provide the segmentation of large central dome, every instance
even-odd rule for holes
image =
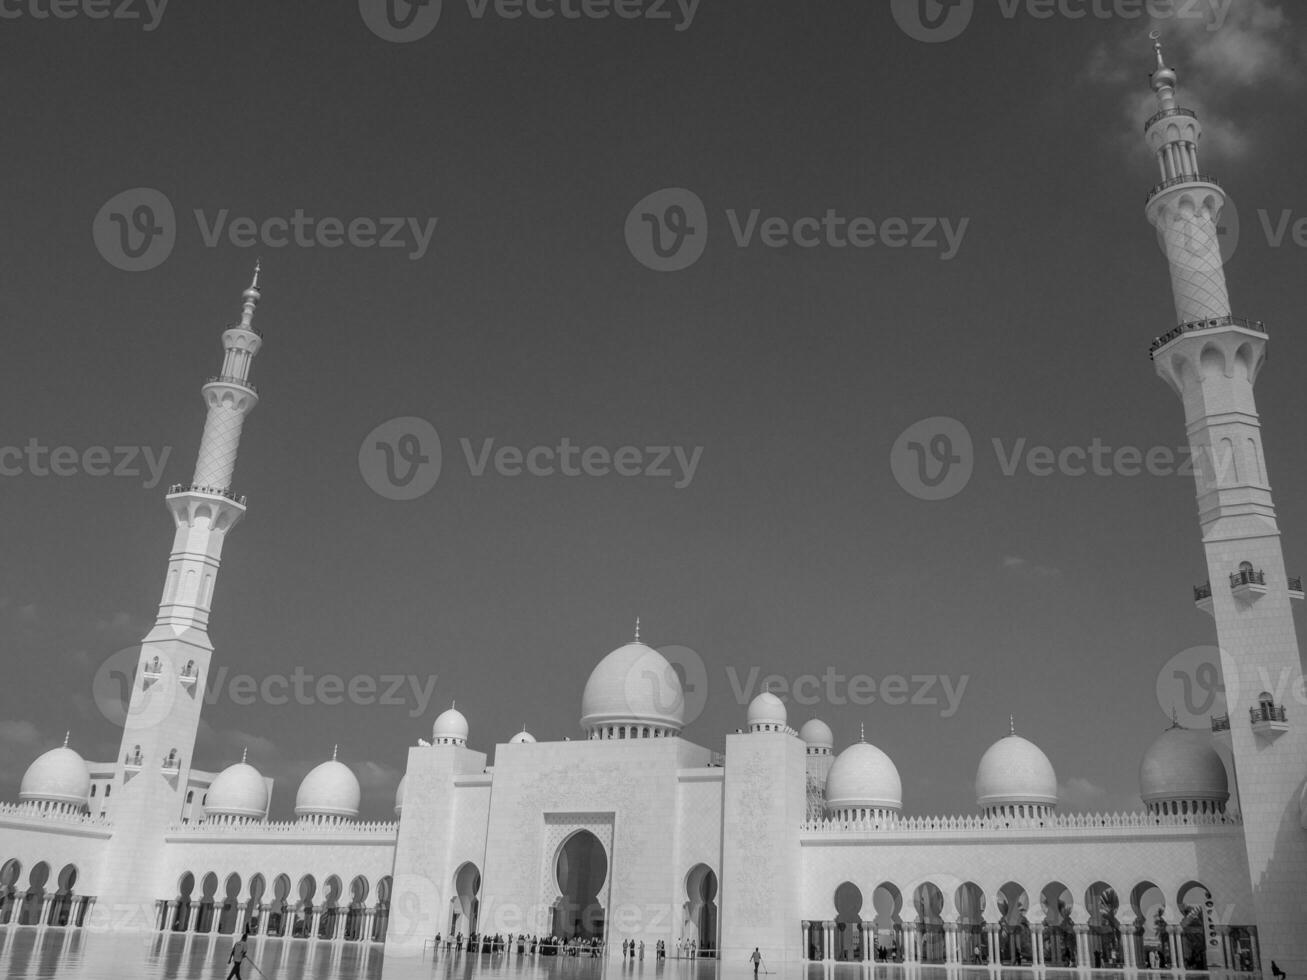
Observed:
[[[581,725],[590,738],[670,737],[679,734],[682,728],[685,700],[681,681],[671,663],[658,651],[640,642],[632,642],[616,649],[601,660],[591,673],[583,692]]]

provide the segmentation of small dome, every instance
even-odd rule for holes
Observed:
[[[267,784],[259,771],[244,761],[225,768],[213,781],[208,790],[204,806],[205,816],[218,816],[260,819],[266,815],[269,799]]]
[[[312,816],[334,817],[354,819],[358,816],[361,794],[358,779],[348,767],[333,758],[310,771],[301,783],[297,792],[295,811],[297,817]]]
[[[751,702],[747,710],[747,724],[751,730],[757,727],[763,727],[768,729],[785,728],[787,719],[787,709],[779,697],[769,691],[764,691],[756,696]]]
[[[1189,729],[1176,725],[1161,734],[1144,753],[1140,768],[1140,796],[1146,804],[1170,801],[1212,801],[1223,803],[1229,800],[1228,778],[1224,764],[1213,746],[1209,732]]]
[[[513,736],[510,740],[510,744],[532,744],[537,741],[529,732],[524,729]]]
[[[406,775],[399,781],[395,795],[394,812],[397,818],[401,817],[403,809]]]
[[[23,802],[57,804],[79,808],[87,807],[91,784],[90,773],[85,761],[78,753],[65,745],[48,751],[37,758],[27,769],[21,781],[19,799]]]
[[[898,809],[902,808],[902,789],[900,776],[892,760],[878,748],[864,741],[850,745],[837,756],[828,775],[826,785],[827,808],[834,810],[850,808]]]
[[[603,658],[590,674],[583,691],[581,727],[588,730],[611,726],[647,726],[679,733],[683,725],[684,695],[679,677],[665,657],[656,650],[640,642],[633,642],[616,649]]]
[[[469,733],[469,727],[466,717],[455,708],[451,707],[439,715],[433,724],[432,741],[437,744],[465,744]]]
[[[828,725],[819,719],[811,719],[802,726],[799,732],[800,737],[809,748],[833,748],[834,739],[832,731]]]
[[[1057,806],[1058,798],[1058,785],[1054,769],[1047,757],[1035,744],[1020,736],[1010,734],[994,743],[983,755],[978,766],[975,782],[977,804],[982,808],[1011,805]]]

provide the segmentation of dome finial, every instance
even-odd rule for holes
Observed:
[[[1176,88],[1178,84],[1178,77],[1176,72],[1171,68],[1167,66],[1162,50],[1160,31],[1153,30],[1150,34],[1156,54],[1157,66],[1151,76],[1151,87],[1157,95],[1160,108],[1164,110],[1176,109]]]
[[[240,326],[246,329],[251,329],[252,319],[258,302],[262,297],[258,286],[261,269],[261,259],[257,259],[250,285],[242,294],[244,300]]]
[[[338,750],[338,744],[333,746],[333,753],[332,760],[335,761],[337,760]]]
[[[634,637],[634,642],[640,642],[640,617],[637,615],[635,622]]]
[[[456,708],[456,700],[452,699],[451,700],[451,710],[457,709]]]
[[[66,748],[69,746],[70,736],[70,730],[66,730],[65,738],[63,743],[63,747]]]
[[[244,747],[242,752],[242,756],[241,763],[244,764],[247,762],[248,747]]]
[[[860,723],[860,742],[865,742],[865,723]]]
[[[1014,715],[1009,715],[1009,736],[1016,736],[1015,726]]]

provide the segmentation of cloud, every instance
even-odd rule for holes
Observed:
[[[1206,17],[1178,16],[1151,22],[1150,28],[1162,32],[1166,62],[1180,74],[1180,103],[1197,111],[1204,122],[1204,148],[1222,158],[1240,158],[1253,150],[1257,112],[1248,103],[1249,94],[1262,89],[1300,89],[1307,77],[1299,66],[1307,59],[1307,39],[1296,36],[1282,0],[1216,0],[1210,5],[1202,5]],[[1116,37],[1099,43],[1091,52],[1084,71],[1085,80],[1098,87],[1120,89],[1121,108],[1127,119],[1130,150],[1137,153],[1142,142],[1139,126],[1157,110],[1156,97],[1145,84],[1144,73],[1155,66],[1139,21],[1122,25]],[[1280,120],[1278,113],[1267,125]]]
[[[17,784],[33,760],[44,751],[62,743],[62,732],[57,741],[52,737],[43,735],[33,722],[25,720],[0,720],[0,784],[14,787],[14,793],[5,793],[0,798],[17,800]]]
[[[1002,560],[1002,568],[1006,571],[1016,574],[1021,574],[1037,578],[1051,579],[1060,578],[1062,574],[1059,569],[1050,566],[1040,565],[1020,556],[1005,556]]]
[[[1081,777],[1073,777],[1059,783],[1059,811],[1066,812],[1109,813],[1138,810],[1141,804],[1136,796],[1125,797],[1113,792],[1087,778]]]
[[[94,630],[98,634],[120,639],[124,641],[138,640],[147,634],[152,624],[152,620],[146,620],[125,611],[116,611],[105,617],[98,617],[94,623]]]
[[[208,760],[218,771],[238,761],[244,753],[248,750],[249,760],[268,775],[276,775],[271,770],[279,767],[282,763],[281,751],[272,740],[237,729],[218,729],[201,717],[197,731],[196,756]]]

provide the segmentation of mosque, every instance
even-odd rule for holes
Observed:
[[[297,787],[294,822],[268,820],[272,783],[244,758],[215,773],[195,768],[193,754],[212,652],[207,626],[223,545],[247,507],[231,487],[242,426],[259,399],[249,373],[264,340],[252,321],[260,295],[257,270],[239,322],[224,331],[222,371],[202,387],[208,413],[193,480],[166,493],[175,533],[156,623],[141,645],[121,747],[113,761],[88,763],[67,742],[31,762],[16,802],[0,805],[0,929],[100,929],[232,935],[250,926],[259,934],[418,956],[436,935],[508,933],[602,938],[613,951],[628,939],[743,960],[757,946],[770,964],[808,960],[1244,972],[1270,977],[1272,959],[1293,977],[1307,972],[1302,892],[1307,884],[1307,726],[1267,692],[1196,731],[1173,724],[1143,751],[1139,772],[1140,810],[1113,814],[1060,812],[1055,767],[1038,747],[1011,729],[977,759],[974,811],[961,816],[904,816],[901,779],[891,758],[864,739],[839,749],[823,721],[791,719],[782,701],[766,692],[749,704],[744,726],[717,752],[685,737],[681,683],[665,656],[637,639],[599,659],[582,692],[578,739],[543,743],[524,731],[488,754],[471,747],[472,725],[454,708],[434,719],[431,739],[410,747],[392,822],[359,822],[360,783],[344,759],[325,760]],[[1211,584],[1198,592],[1241,691],[1258,691],[1270,675],[1299,690],[1303,673],[1290,604],[1304,593],[1285,573],[1253,393],[1268,342],[1263,324],[1233,316],[1215,230],[1225,193],[1198,168],[1200,122],[1176,101],[1177,79],[1158,46],[1152,85],[1159,104],[1144,132],[1161,171],[1146,211],[1165,239],[1179,323],[1151,346],[1153,367],[1180,397],[1196,459],[1198,512]]]

